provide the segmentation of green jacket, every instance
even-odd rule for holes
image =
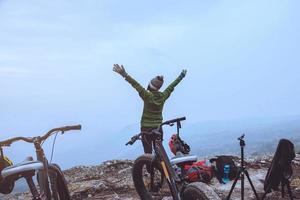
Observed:
[[[141,127],[146,128],[156,128],[161,124],[163,119],[162,114],[163,107],[165,102],[173,91],[175,87],[183,78],[181,75],[174,81],[162,92],[158,91],[154,92],[147,90],[141,86],[138,82],[131,77],[132,76],[126,75],[125,80],[129,82],[137,91],[144,102],[144,106],[143,113],[141,120]]]

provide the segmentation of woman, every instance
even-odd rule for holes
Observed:
[[[126,81],[127,81],[136,89],[143,101],[144,105],[143,112],[140,125],[141,125],[141,129],[142,135],[142,141],[145,153],[152,153],[152,136],[149,134],[145,134],[145,132],[150,132],[154,129],[157,129],[160,124],[161,124],[163,119],[162,114],[163,109],[165,101],[169,98],[175,87],[185,76],[187,71],[183,70],[176,80],[170,84],[163,92],[159,91],[163,84],[164,80],[164,76],[157,76],[151,80],[147,88],[147,90],[144,88],[135,80],[129,75],[127,74],[123,65],[114,64],[113,71],[114,71],[124,77]]]

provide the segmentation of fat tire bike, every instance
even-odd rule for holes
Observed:
[[[144,154],[140,156],[135,160],[132,171],[132,176],[135,188],[138,194],[142,200],[147,200],[162,199],[162,196],[156,195],[160,192],[164,196],[163,187],[165,180],[166,180],[168,186],[172,196],[174,200],[206,200],[213,199],[217,200],[220,199],[216,193],[206,184],[199,182],[189,183],[175,171],[174,164],[168,157],[163,145],[163,134],[162,127],[165,125],[173,126],[176,122],[177,126],[177,133],[179,136],[179,130],[181,127],[181,122],[187,118],[183,117],[163,122],[158,127],[150,132],[143,132],[137,135],[133,136],[129,142],[125,145],[133,145],[137,140],[141,140],[143,134],[150,134],[153,139],[153,154]],[[187,161],[191,162],[195,162],[197,159],[189,157],[180,157],[182,163]],[[210,191],[211,195],[207,195],[207,194],[204,190]],[[144,179],[145,177],[149,178],[145,181]]]
[[[17,137],[6,140],[0,142],[0,156],[4,157],[3,147],[9,147],[13,143],[18,141],[22,141],[34,144],[36,151],[36,161],[31,157],[26,158],[23,162],[10,166],[8,166],[1,171],[0,180],[0,184],[3,185],[8,186],[8,189],[3,193],[7,194],[10,193],[14,185],[14,182],[21,178],[25,178],[26,181],[32,195],[32,200],[70,200],[70,196],[66,181],[62,171],[58,164],[49,163],[45,155],[44,151],[42,147],[43,142],[47,140],[51,135],[60,133],[63,134],[67,131],[76,130],[81,130],[81,125],[76,125],[74,126],[66,126],[52,129],[42,136],[30,137]],[[32,178],[36,175],[38,188]],[[53,143],[53,148],[54,148],[55,143]]]

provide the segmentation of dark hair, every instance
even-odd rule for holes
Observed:
[[[150,85],[148,85],[147,90],[152,91],[150,92],[155,92],[156,90],[151,89]]]

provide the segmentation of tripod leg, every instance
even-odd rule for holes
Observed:
[[[254,186],[250,178],[249,174],[247,170],[244,171],[244,172],[246,175],[250,184],[253,191],[257,199],[258,200],[259,200],[259,198]]]
[[[241,171],[240,169],[233,183],[230,191],[227,197],[226,196],[226,200],[230,200],[231,195],[239,178],[241,173]]]
[[[241,200],[244,200],[244,179],[245,175],[243,171],[241,173]]]

